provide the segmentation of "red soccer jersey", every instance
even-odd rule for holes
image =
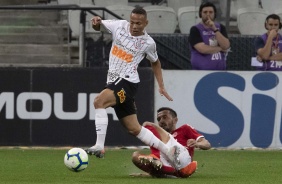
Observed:
[[[194,147],[187,147],[187,140],[189,139],[193,139],[197,140],[202,137],[204,137],[204,136],[198,133],[194,128],[187,124],[185,124],[183,125],[172,132],[171,133],[176,140],[182,145],[187,148],[192,159],[193,160],[194,151]]]
[[[178,142],[185,147],[186,147],[193,161],[194,150],[194,147],[187,147],[187,140],[189,139],[193,139],[197,140],[202,137],[204,137],[204,136],[198,133],[194,128],[187,124],[185,124],[175,130],[171,133],[173,136],[177,141]],[[157,137],[160,138],[159,134],[158,133],[153,126],[144,126],[148,129]],[[159,158],[160,157],[159,150],[153,147],[150,147],[151,151],[151,153],[155,155]]]

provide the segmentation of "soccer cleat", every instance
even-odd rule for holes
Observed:
[[[149,164],[155,168],[156,170],[160,170],[162,167],[162,162],[160,160],[149,155],[140,155],[138,158],[142,164],[146,165],[150,165]]]
[[[181,165],[179,157],[180,152],[180,148],[179,147],[175,145],[176,146],[171,147],[169,150],[167,155],[169,160],[170,160],[172,165],[173,165],[176,170],[180,170]]]
[[[93,146],[85,149],[86,153],[90,155],[94,155],[99,158],[104,158],[105,152],[104,148],[103,150],[99,145],[95,145]]]
[[[180,170],[180,175],[184,176],[185,177],[190,177],[194,172],[195,174],[195,172],[197,168],[197,161],[192,161],[190,164]]]

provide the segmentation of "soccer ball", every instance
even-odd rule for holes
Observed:
[[[84,170],[88,165],[88,156],[86,152],[83,149],[79,148],[73,148],[69,150],[68,151],[64,157],[64,163],[66,167],[72,171],[77,172]]]

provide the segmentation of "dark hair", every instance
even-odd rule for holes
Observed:
[[[271,14],[267,16],[265,22],[265,27],[267,30],[266,24],[269,19],[279,20],[279,29],[281,29],[282,27],[281,21],[279,16],[276,14]]]
[[[136,14],[145,15],[143,16],[147,17],[147,13],[146,10],[145,10],[141,7],[137,6],[139,7],[136,7],[132,10],[131,15],[132,13]]]
[[[199,12],[199,17],[201,18],[202,17],[201,14],[203,8],[208,7],[212,7],[214,10],[214,14],[215,14],[214,18],[216,18],[216,15],[217,11],[216,7],[213,3],[209,2],[204,2],[200,5]]]
[[[162,111],[166,110],[170,111],[170,115],[171,114],[173,118],[176,117],[177,117],[177,113],[172,109],[168,107],[162,107],[158,109],[157,112],[158,113]]]

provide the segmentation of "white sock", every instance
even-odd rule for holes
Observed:
[[[164,153],[164,154],[168,154],[167,153],[169,149],[163,142],[154,135],[151,131],[146,128],[142,127],[140,133],[137,135],[137,139],[138,138],[147,145],[152,146],[157,149]]]
[[[104,145],[105,141],[107,128],[108,124],[108,116],[106,110],[107,109],[95,109],[95,122],[97,138],[96,141],[96,145],[102,146],[100,147],[103,149],[104,149]]]
[[[184,168],[185,167],[189,164],[191,163],[191,157],[187,149],[175,140],[171,134],[169,136],[170,138],[168,142],[166,144],[167,147],[172,147],[173,145],[177,145],[179,147],[180,151],[180,153],[178,157],[180,161],[180,169]]]

